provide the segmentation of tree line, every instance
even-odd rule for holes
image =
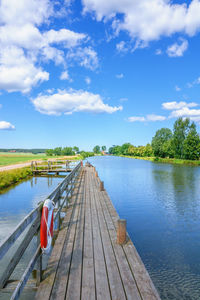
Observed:
[[[115,155],[123,155],[143,157],[150,157],[152,156],[164,158],[173,158],[193,160],[199,160],[200,156],[200,138],[198,132],[197,132],[195,123],[191,122],[189,118],[183,119],[184,118],[179,118],[175,121],[172,132],[169,128],[162,128],[157,130],[152,140],[151,144],[149,143],[145,146],[135,146],[129,143],[126,143],[121,146],[115,145],[109,148],[109,153]]]

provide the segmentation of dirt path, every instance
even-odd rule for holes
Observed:
[[[6,166],[0,167],[0,172],[5,171],[16,169],[26,167],[31,165],[31,162],[27,162],[25,163],[15,164]]]

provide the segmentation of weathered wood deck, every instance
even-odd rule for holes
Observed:
[[[160,299],[158,294],[133,244],[129,239],[125,245],[121,246],[116,243],[116,224],[119,217],[116,212],[108,196],[106,191],[100,191],[99,186],[99,178],[95,177],[94,169],[86,166],[81,173],[63,223],[63,229],[60,231],[50,258],[47,269],[44,274],[44,280],[41,282],[36,295],[36,300],[55,299],[67,299],[74,300],[81,299],[85,300],[94,299],[107,300],[112,299],[119,300],[128,299],[139,300],[137,299],[149,300]]]

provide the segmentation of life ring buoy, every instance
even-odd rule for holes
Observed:
[[[81,161],[81,167],[83,167],[83,161]]]
[[[53,234],[53,217],[54,203],[50,199],[46,199],[48,200],[45,200],[42,211],[41,223],[40,228],[40,236],[41,248],[43,253],[48,253],[51,247],[51,245]]]

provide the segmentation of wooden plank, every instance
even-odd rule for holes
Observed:
[[[93,197],[94,197],[93,189],[92,187],[93,183],[91,180],[91,176],[89,176],[89,185],[87,188],[89,189],[90,203],[91,208],[92,226],[93,245],[94,253],[94,262],[95,270],[96,292],[96,298],[100,300],[105,299],[111,299],[110,289],[108,281],[107,268],[106,269],[105,257],[101,238],[99,226],[98,222],[96,209]]]
[[[85,201],[85,219],[84,236],[84,240],[83,261],[82,283],[81,299],[83,300],[88,299],[86,300],[91,300],[96,299],[95,275],[94,270],[94,261],[93,246],[92,231],[92,227],[91,212],[89,195],[88,182],[88,174],[87,174],[85,180],[85,195],[84,193]],[[87,173],[87,169],[86,168],[86,173]]]
[[[65,299],[71,300],[72,299],[80,299],[81,293],[82,270],[83,246],[84,223],[85,214],[84,199],[84,198],[85,174],[82,182],[79,194],[80,201],[79,202],[80,207],[79,210],[79,216],[77,222],[75,238],[73,250],[69,276],[67,290]]]
[[[65,241],[65,237],[67,236],[68,229],[69,229],[67,225],[69,224],[71,220],[73,221],[74,216],[74,212],[76,209],[76,199],[75,196],[72,200],[71,206],[69,207],[63,223],[64,227],[59,233],[58,237],[54,246],[51,256],[49,260],[47,269],[44,273],[44,279],[41,283],[36,294],[36,295],[35,299],[42,300],[49,299],[51,295],[51,293],[55,278],[60,258]]]
[[[69,228],[66,235],[65,241],[60,259],[58,268],[55,280],[50,299],[65,299],[66,292],[69,274],[71,261],[72,254],[74,245],[74,241],[79,214],[79,210],[80,204],[79,205],[80,198],[80,194],[81,193],[77,192],[74,197],[76,198],[76,202],[74,205],[74,209],[72,217],[69,223]],[[80,191],[81,186],[83,179],[82,177],[81,180],[80,185],[78,190]]]
[[[100,199],[99,198],[99,194],[97,190],[96,186],[93,185],[93,198],[94,204],[96,208],[98,225],[99,227],[102,241],[107,269],[109,282],[112,299],[115,300],[119,299],[121,300],[126,299],[126,297],[124,289],[119,271],[118,266],[112,246],[111,242],[106,225],[105,226],[105,221],[104,217],[102,213],[102,208],[99,204]],[[91,172],[90,172],[92,180],[94,181],[94,179],[92,176]]]
[[[159,295],[146,269],[137,251],[129,237],[129,241],[124,245],[122,247],[126,256],[133,275],[141,295],[142,299],[146,300],[153,299],[151,300],[156,300],[160,299]],[[113,221],[113,223],[116,229],[116,224],[119,217],[106,191],[104,191],[104,199],[111,217]]]
[[[104,193],[100,192],[98,205],[100,205],[102,209],[102,211],[99,207],[98,211],[103,214],[109,235],[111,240],[112,246],[114,251],[118,266],[121,276],[127,299],[138,299],[136,300],[142,299],[139,292],[133,275],[131,271],[126,257],[122,247],[121,246],[116,244],[116,230],[113,223],[104,200]]]

